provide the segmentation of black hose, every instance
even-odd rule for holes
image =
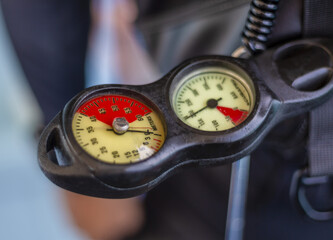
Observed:
[[[280,0],[253,0],[251,4],[249,14],[242,36],[242,41],[246,48],[254,54],[264,51],[266,48],[266,44],[268,40],[269,35],[271,34],[274,23],[276,16],[276,12],[278,8],[278,4]]]

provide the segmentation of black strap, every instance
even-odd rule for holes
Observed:
[[[307,169],[299,170],[295,172],[293,178],[290,190],[291,197],[295,202],[296,206],[311,219],[319,221],[333,220],[333,208],[327,207],[327,201],[323,200],[325,197],[312,194],[312,200],[316,199],[316,207],[313,206],[313,201],[308,200],[307,188],[317,186],[316,190],[322,189],[322,187],[331,186],[333,173],[333,97],[328,102],[313,110],[310,114],[309,130],[308,153],[309,160]],[[304,0],[303,13],[303,24],[302,33],[303,37],[333,37],[333,0]],[[320,201],[321,208],[318,207]],[[325,190],[332,188],[330,187]]]
[[[306,37],[333,37],[333,0],[304,0],[303,23],[303,35]]]
[[[310,118],[309,147],[308,145],[309,153],[309,167],[308,172],[310,176],[318,176],[333,175],[333,99],[331,99],[323,105],[310,112]],[[303,31],[303,37],[333,37],[333,0],[304,0]]]
[[[310,121],[309,144],[308,148],[309,150],[309,170],[308,172],[310,176],[318,176],[333,175],[333,99],[331,99],[323,105],[310,112]]]

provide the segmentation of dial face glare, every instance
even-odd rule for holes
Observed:
[[[161,148],[165,139],[165,132],[163,123],[159,115],[145,104],[135,99],[129,97],[118,95],[104,95],[89,100],[82,104],[73,116],[72,124],[72,128],[75,139],[86,152],[98,160],[109,163],[118,164],[127,164],[141,161],[151,156]]]
[[[228,69],[215,67],[211,68],[206,67],[195,71],[187,75],[181,79],[176,88],[172,98],[172,103],[174,111],[181,121],[193,128],[204,131],[222,131],[234,128],[243,122],[249,115],[253,108],[254,95],[247,81],[234,72]]]

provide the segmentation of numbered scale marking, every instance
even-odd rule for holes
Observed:
[[[101,161],[109,163],[120,164],[126,164],[141,161],[151,156],[161,148],[164,142],[165,136],[165,132],[163,124],[158,114],[141,102],[135,99],[126,96],[116,95],[104,95],[89,100],[80,106],[74,115],[72,123],[72,128],[75,138],[81,147],[92,156]]]
[[[242,123],[249,115],[253,108],[253,94],[246,81],[232,71],[221,68],[204,68],[191,73],[183,78],[180,82],[173,96],[173,108],[179,118],[186,124],[191,127],[204,131],[221,131],[230,129]]]

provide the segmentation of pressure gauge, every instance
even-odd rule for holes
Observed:
[[[151,156],[161,148],[164,142],[165,134],[163,123],[160,115],[154,111],[144,103],[131,97],[121,95],[107,94],[95,97],[84,102],[80,105],[73,116],[72,125],[72,129],[75,139],[86,152],[96,159],[107,163],[118,164],[127,164],[141,161]]]
[[[247,78],[230,69],[223,67],[202,67],[187,74],[180,79],[173,93],[172,100],[172,105],[175,113],[182,122],[191,127],[203,131],[222,131],[234,128],[246,120],[253,109],[255,96],[253,88]]]

